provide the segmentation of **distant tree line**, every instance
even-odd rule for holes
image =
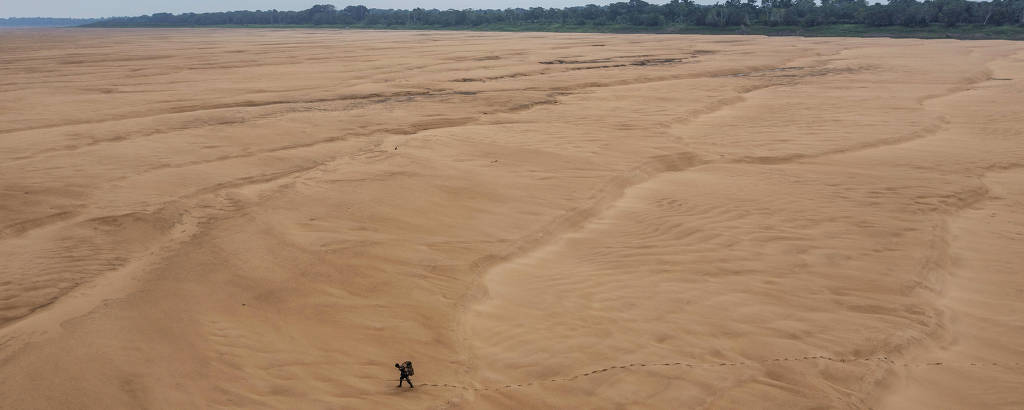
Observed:
[[[865,0],[731,0],[711,5],[699,5],[690,0],[672,0],[665,4],[651,4],[642,0],[630,0],[604,6],[590,5],[557,9],[540,7],[497,10],[473,9],[458,10],[416,9],[408,10],[372,9],[359,5],[339,9],[331,5],[317,5],[303,11],[243,11],[175,14],[161,13],[146,16],[113,18],[90,24],[95,26],[184,26],[225,25],[332,25],[347,26],[467,28],[487,26],[557,25],[570,26],[628,26],[652,28],[671,26],[801,26],[806,27],[837,24],[855,24],[880,27],[889,26],[920,27],[934,25],[982,25],[987,26],[1024,25],[1024,0],[969,1],[965,0],[890,0],[885,4],[870,4]]]
[[[78,26],[95,22],[100,20],[97,19],[62,18],[29,17],[31,18],[0,18],[0,27],[61,27]]]

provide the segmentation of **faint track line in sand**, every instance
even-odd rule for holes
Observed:
[[[878,356],[859,358],[842,358],[830,356],[821,355],[817,356],[785,357],[748,361],[703,363],[683,362],[636,362],[627,364],[610,366],[569,376],[561,377],[538,379],[527,382],[489,386],[473,386],[445,383],[419,383],[420,386],[459,389],[473,391],[504,390],[529,387],[538,384],[568,382],[610,371],[625,370],[642,367],[681,367],[689,369],[713,369],[733,367],[759,367],[766,365],[800,362],[810,362],[814,361],[829,362],[841,364],[866,363],[880,363],[889,367],[926,368],[944,367],[991,368],[995,367],[1015,369],[1024,367],[1024,363],[1018,362],[969,362],[957,363],[935,362],[899,362],[891,359],[886,356]]]
[[[811,56],[802,55],[789,58],[775,64],[767,64],[744,66],[733,68],[701,71],[692,73],[676,74],[667,74],[636,78],[631,78],[602,82],[594,81],[544,89],[543,91],[574,91],[598,88],[648,84],[683,80],[719,78],[741,78],[750,73],[771,72],[789,68],[795,62],[808,59],[819,59],[837,56],[855,48],[842,48],[828,54]],[[823,68],[829,61],[800,67],[806,69]],[[538,88],[525,88],[524,91],[542,91]],[[782,84],[769,84],[773,86]]]
[[[473,124],[480,120],[480,116],[456,118],[433,126],[420,126],[398,127],[364,133],[334,137],[298,144],[292,144],[234,155],[229,155],[203,160],[199,160],[176,164],[169,164],[150,168],[144,171],[109,181],[115,182],[162,170],[183,168],[277,153],[310,148],[357,138],[365,138],[380,135],[415,135],[423,132],[461,127]],[[379,150],[380,144],[375,144],[373,148],[362,150],[355,154],[341,156],[318,162],[306,167],[300,167],[282,171],[246,177],[201,189],[189,195],[193,195],[254,183],[261,183],[308,171],[334,161],[352,157],[371,152],[389,152],[384,150]],[[0,240],[16,237],[44,227],[71,220],[82,212],[65,211],[41,217],[14,222],[0,228]],[[557,104],[557,98],[550,98],[530,103],[517,105],[501,110],[493,110],[489,113],[516,113],[528,110],[540,105]],[[116,140],[97,141],[69,149],[63,149],[58,152],[70,152],[90,146],[124,141],[129,139],[118,139]],[[11,162],[20,162],[37,157],[19,159]],[[48,151],[39,155],[54,154],[58,151]]]
[[[457,128],[474,124],[481,119],[481,116],[475,116],[451,118],[433,125],[423,125],[417,126],[415,124],[355,134],[350,134],[297,144],[292,144],[234,155],[228,155],[210,159],[194,161],[178,164],[170,164],[149,169],[141,174],[164,169],[173,169],[252,157],[282,152],[316,147],[322,145],[359,138],[364,138],[385,135],[397,135],[412,136],[423,132]],[[530,110],[538,106],[558,104],[557,96],[566,94],[555,93],[548,98],[491,111],[482,115],[516,113]],[[139,176],[138,174],[129,177]]]
[[[924,96],[918,99],[918,103],[923,105],[931,101],[951,96],[960,93],[972,90],[971,86],[990,81],[995,81],[999,80],[992,77],[993,73],[992,69],[985,63],[983,69],[964,79],[960,83],[953,86],[942,92]],[[991,61],[997,60],[999,58],[993,58]]]
[[[420,97],[425,96],[464,95],[465,91],[445,90],[423,90],[419,91],[402,91],[390,93],[379,93],[359,94],[307,99],[288,100],[244,101],[198,106],[174,107],[168,108],[157,114],[147,115],[131,115],[87,121],[83,121],[54,125],[48,125],[8,129],[0,131],[0,135],[3,135],[27,131],[99,124],[129,120],[136,120],[176,114],[189,114],[208,111],[239,108],[250,108],[292,104],[311,104],[329,102],[364,100],[387,98]]]
[[[810,159],[814,159],[836,155],[848,154],[900,145],[936,135],[944,129],[950,122],[944,117],[939,117],[936,123],[925,126],[913,132],[907,134],[873,140],[863,142],[814,153],[798,153],[773,156],[746,156],[730,160],[722,161],[719,163],[742,164],[775,165],[786,164]]]
[[[11,134],[28,131],[110,123],[166,116],[243,108],[253,108],[283,105],[311,104],[343,101],[388,100],[400,98],[459,95],[529,91],[544,91],[550,93],[546,99],[517,105],[508,108],[490,111],[491,114],[514,113],[525,111],[539,106],[559,103],[557,97],[590,89],[691,79],[740,76],[752,72],[767,72],[788,69],[788,64],[807,57],[794,57],[783,62],[778,66],[770,66],[762,65],[684,74],[674,74],[634,79],[626,79],[607,82],[593,82],[561,87],[485,90],[472,91],[445,89],[428,89],[417,91],[402,91],[390,93],[372,93],[307,99],[256,101],[246,101],[217,104],[199,107],[170,108],[163,112],[150,115],[134,115],[62,124],[0,130],[0,135]],[[78,145],[40,151],[12,159],[9,163],[20,162],[55,153],[74,152],[84,148],[111,143],[116,143],[163,134],[166,132],[150,132],[135,138],[121,137],[97,140]],[[715,104],[716,108],[708,112],[698,112],[697,115],[704,115],[742,101],[729,99],[723,103]],[[737,98],[758,90],[783,84],[769,83],[757,85],[741,93]],[[291,114],[286,112],[269,114],[271,118]],[[333,138],[310,144],[334,142],[338,139]],[[847,50],[843,49],[831,55],[837,55]],[[375,133],[389,133],[389,129]],[[818,66],[809,66],[799,68],[814,68]],[[204,128],[200,127],[189,127],[184,129]],[[423,130],[417,130],[409,133],[415,133]],[[291,147],[280,147],[284,150]],[[176,128],[172,132],[181,130]]]
[[[7,238],[19,236],[31,231],[37,229],[71,219],[80,213],[73,211],[64,211],[40,217],[19,221],[0,227],[0,241]]]
[[[135,120],[175,114],[187,114],[225,109],[261,107],[292,104],[310,104],[330,102],[366,100],[385,98],[461,95],[468,93],[488,93],[522,91],[574,91],[583,89],[648,83],[719,76],[734,73],[738,70],[751,70],[776,68],[762,65],[735,69],[649,77],[645,78],[620,80],[602,83],[593,82],[561,87],[539,88],[521,88],[502,90],[471,91],[444,89],[411,90],[388,93],[377,93],[342,95],[318,98],[288,100],[242,101],[198,106],[170,107],[157,114],[145,115],[129,115],[86,121],[80,121],[62,124],[34,126],[0,130],[0,135],[29,131],[98,124],[129,120]]]
[[[730,163],[747,163],[769,165],[785,164],[810,159],[814,159],[836,155],[854,153],[874,149],[895,146],[915,141],[936,135],[948,127],[950,121],[945,115],[940,115],[934,123],[907,134],[873,140],[815,153],[800,153],[775,156],[747,156],[725,162]],[[917,100],[923,105],[934,100],[949,97],[961,93],[972,90],[971,86],[985,82],[998,80],[991,77],[992,71],[987,68],[966,79],[960,84],[950,88],[944,92],[925,96]]]
[[[307,147],[349,139],[383,134],[410,135],[429,130],[460,127],[479,121],[483,115],[517,113],[527,111],[538,106],[558,104],[558,97],[571,94],[563,92],[553,92],[548,94],[547,98],[493,110],[468,118],[453,118],[449,123],[432,127],[418,127],[414,124],[328,138],[301,144],[293,144],[240,154],[223,156],[209,160],[178,164],[155,168],[181,167],[198,163],[212,162]],[[196,126],[180,126],[165,130],[152,130],[148,132],[134,133],[132,137],[124,136],[94,140],[75,145],[41,150],[13,158],[4,164],[9,165],[37,159],[50,155],[76,152],[88,148],[104,145],[132,141],[184,131],[202,129],[208,127],[229,126],[262,120],[280,118],[299,113],[303,113],[314,110],[319,111],[334,112],[338,110],[323,110],[303,106],[301,109],[261,114],[251,119],[221,122]],[[486,93],[514,92],[516,90],[495,90],[491,91],[455,91],[448,93],[413,95],[394,97],[384,96],[377,98],[366,98],[369,102],[353,108],[357,109],[369,104],[391,102],[397,98],[433,97],[455,95],[472,95]],[[204,111],[180,113],[170,112],[147,116],[105,120],[101,123],[138,120],[146,118],[187,114]],[[81,126],[96,123],[80,123],[38,128],[40,129]],[[309,104],[304,101],[282,102],[276,105]],[[233,108],[216,108],[211,111]]]

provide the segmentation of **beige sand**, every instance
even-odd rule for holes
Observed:
[[[1021,43],[989,41],[347,31],[315,30],[78,30],[0,31],[0,408],[924,408],[1024,408],[1024,56]],[[398,360],[416,362],[415,390],[394,388]]]

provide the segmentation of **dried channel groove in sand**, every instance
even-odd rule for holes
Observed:
[[[0,342],[0,408],[695,408],[1018,408],[1024,406],[1024,275],[1024,50],[1013,42],[620,35],[262,30],[78,30],[0,30]],[[414,360],[418,388],[397,390],[393,361]]]

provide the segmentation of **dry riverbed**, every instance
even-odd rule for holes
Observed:
[[[995,41],[653,35],[221,29],[0,30],[0,380],[0,408],[896,408],[1024,408],[1024,174],[1024,52],[1019,43]],[[415,390],[395,388],[399,360],[416,363]]]

